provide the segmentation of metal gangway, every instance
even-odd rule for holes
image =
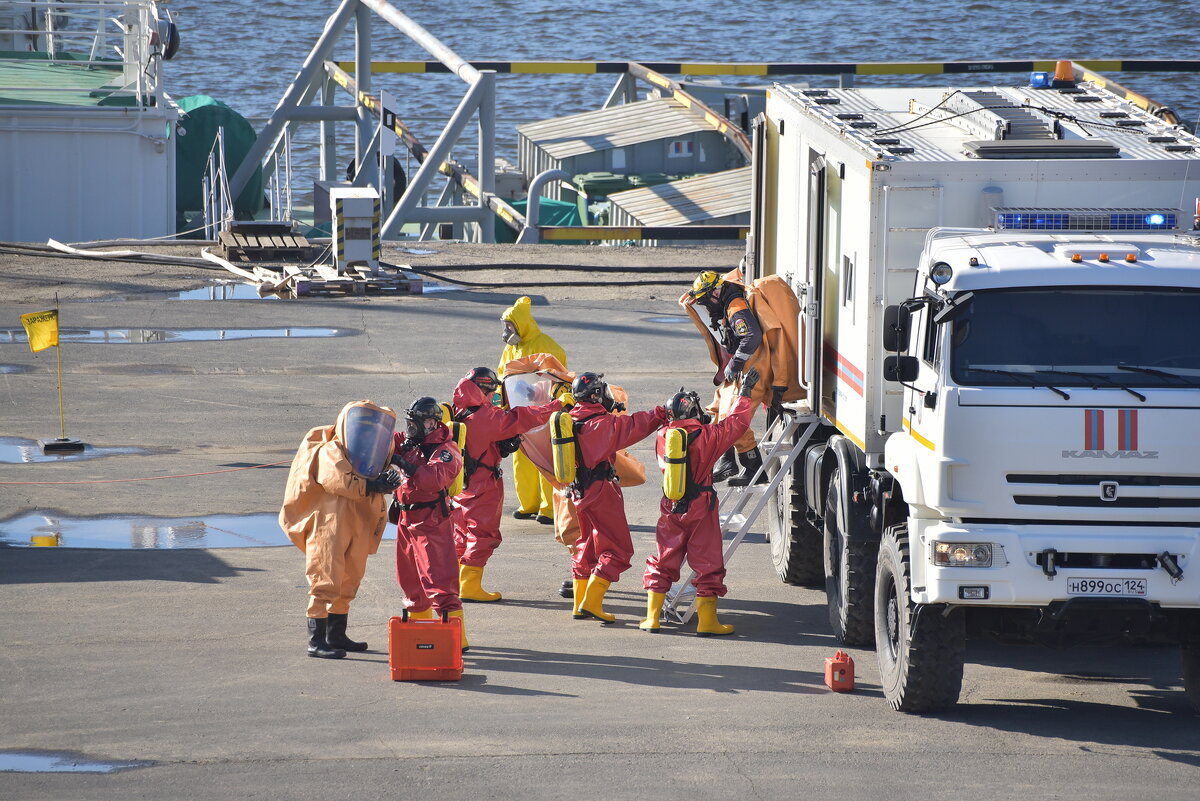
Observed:
[[[787,411],[778,415],[769,423],[759,448],[763,451],[762,464],[745,487],[729,487],[719,499],[722,536],[733,534],[724,552],[724,561],[727,566],[732,556],[776,493],[789,478],[795,462],[820,425],[820,417],[801,404],[784,404]],[[664,603],[662,619],[686,624],[695,612],[695,589],[691,582],[697,574],[690,569],[669,589]],[[764,473],[770,477],[766,483],[756,483]]]

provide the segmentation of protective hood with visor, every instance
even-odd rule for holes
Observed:
[[[439,403],[432,397],[424,396],[415,400],[406,412],[406,438],[415,441],[422,441],[430,431],[434,429],[442,421],[442,409]],[[430,425],[428,421],[434,421],[436,425]]]
[[[488,367],[474,367],[466,378],[472,382],[486,395],[494,394],[498,389],[500,385],[499,378],[495,371]]]
[[[373,478],[381,472],[386,465],[392,450],[396,416],[393,410],[378,406],[368,401],[361,401],[344,408],[339,421],[337,436],[342,442],[347,457],[355,473],[366,478]]]
[[[694,391],[686,391],[681,387],[679,392],[674,394],[667,405],[671,420],[695,419],[704,424],[711,423],[711,416],[705,412],[700,403],[698,393]]]

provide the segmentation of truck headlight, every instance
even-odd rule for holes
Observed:
[[[991,543],[957,543],[935,542],[931,544],[931,557],[934,565],[944,567],[991,567],[993,560],[993,547]]]

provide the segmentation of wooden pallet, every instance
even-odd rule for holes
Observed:
[[[230,262],[239,263],[272,262],[303,260],[309,257],[311,247],[305,237],[290,233],[253,233],[234,230],[219,232],[218,245],[220,254]]]

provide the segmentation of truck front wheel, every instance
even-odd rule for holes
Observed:
[[[1200,643],[1186,643],[1181,647],[1184,688],[1189,702],[1194,711],[1200,712]]]
[[[942,711],[954,705],[960,695],[965,657],[965,619],[961,609],[950,610],[934,605],[920,607],[911,601],[908,539],[906,524],[889,528],[880,545],[875,584],[875,638],[880,677],[886,700],[894,710],[913,713]]]
[[[798,487],[801,476],[799,469],[793,468],[790,473],[781,480],[767,508],[767,530],[771,547],[771,558],[777,573],[784,583],[805,586],[819,585],[822,579],[821,532],[808,521],[802,494]]]
[[[847,645],[871,645],[875,632],[872,620],[872,604],[875,575],[875,561],[879,546],[878,541],[851,541],[838,523],[840,501],[840,470],[834,470],[827,491],[824,520],[824,566],[827,603],[831,627],[836,638]]]

